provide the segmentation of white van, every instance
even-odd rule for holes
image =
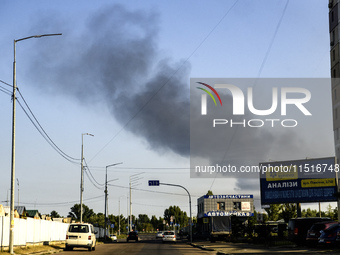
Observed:
[[[94,228],[92,224],[82,223],[71,223],[69,227],[66,236],[65,250],[73,250],[74,247],[86,248],[90,251],[95,250],[96,242],[96,238]]]

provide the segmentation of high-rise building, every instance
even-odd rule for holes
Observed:
[[[339,54],[340,50],[340,42],[339,38],[340,30],[339,20],[340,8],[340,0],[330,0],[328,5],[329,9],[329,21],[330,43],[330,57],[332,85],[332,95],[333,117],[333,128],[334,132],[335,152],[337,158],[340,159],[340,97],[340,58]]]

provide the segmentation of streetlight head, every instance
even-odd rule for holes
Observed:
[[[82,133],[82,135],[86,135],[93,136],[95,135],[88,133]]]

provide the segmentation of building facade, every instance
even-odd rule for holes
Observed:
[[[340,28],[339,24],[340,4],[340,0],[329,0],[328,6],[329,8],[329,21],[330,43],[330,58],[331,74],[332,82],[331,80],[332,94],[333,118],[334,144],[335,142],[335,153],[337,158],[340,158],[340,93],[340,73],[339,40]]]
[[[206,195],[201,197],[197,201],[198,213],[197,218],[224,216],[233,216],[244,217],[253,216],[254,210],[254,206],[253,195]]]

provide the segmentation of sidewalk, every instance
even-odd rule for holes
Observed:
[[[15,247],[14,249],[14,253],[17,254],[27,255],[30,254],[52,254],[57,253],[63,251],[65,245],[63,244],[58,244],[54,245],[38,245],[23,247]],[[2,253],[0,250],[0,255],[7,255],[9,254],[8,247]]]
[[[316,248],[302,247],[294,245],[274,246],[267,246],[258,244],[238,243],[224,242],[220,242],[212,243],[208,241],[203,241],[201,242],[193,242],[192,246],[199,248],[203,250],[212,251],[216,251],[218,255],[231,254],[282,254],[288,253],[299,254],[323,254],[327,253],[327,255],[339,254],[340,250],[339,248],[326,248],[320,247]]]

